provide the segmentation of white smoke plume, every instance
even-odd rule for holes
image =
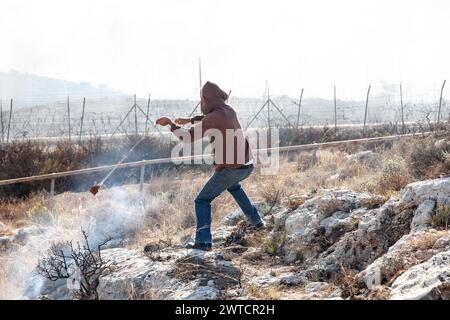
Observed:
[[[57,205],[49,213],[52,217],[49,222],[34,225],[20,229],[13,238],[14,246],[3,257],[3,283],[0,288],[0,299],[10,299],[36,297],[40,294],[43,281],[42,277],[33,272],[39,259],[46,255],[47,251],[53,243],[68,241],[82,241],[81,229],[87,231],[90,247],[95,247],[106,240],[111,239],[106,246],[113,247],[126,246],[135,235],[144,225],[146,208],[154,207],[159,204],[151,199],[144,199],[142,194],[137,190],[137,186],[123,186],[103,190],[95,197],[88,193],[79,194],[67,193],[55,197],[54,201]]]

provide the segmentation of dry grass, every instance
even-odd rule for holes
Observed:
[[[419,250],[427,250],[431,249],[439,238],[446,236],[448,236],[448,232],[444,231],[433,232],[429,231],[423,233],[419,236],[408,243],[408,246],[404,249],[406,249],[413,252]]]
[[[441,205],[437,207],[435,212],[432,218],[432,226],[435,227],[440,227],[445,229],[447,231],[450,217],[450,207],[442,205]]]
[[[427,139],[420,139],[412,148],[409,158],[410,169],[413,175],[418,178],[436,178],[442,176],[446,176],[450,174],[450,139],[448,137],[439,137],[433,140]]]
[[[248,286],[245,288],[248,295],[253,298],[260,300],[280,300],[282,293],[280,289],[275,287],[262,288],[254,286]]]
[[[387,192],[395,191],[399,191],[409,183],[412,182],[412,178],[409,172],[406,161],[403,157],[394,155],[384,159],[382,170],[377,176],[374,191],[379,194],[384,194]]]

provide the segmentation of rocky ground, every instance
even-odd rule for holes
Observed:
[[[109,264],[95,282],[96,295],[101,299],[450,299],[450,233],[437,219],[447,216],[450,205],[450,177],[412,183],[403,188],[399,198],[391,197],[387,202],[383,197],[341,189],[323,190],[317,196],[301,195],[293,197],[289,208],[278,206],[263,210],[268,227],[262,231],[251,230],[240,211],[231,212],[214,231],[214,249],[210,252],[183,249],[181,245],[174,246],[162,241],[150,243],[144,248],[134,248],[113,240],[101,253],[102,259]],[[68,287],[67,279],[52,281],[43,278],[34,271],[29,276],[21,298],[70,299],[73,293]],[[13,236],[0,238],[0,248],[10,250],[29,237],[44,232],[37,227],[27,227],[18,230]]]

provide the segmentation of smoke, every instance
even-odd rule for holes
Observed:
[[[130,197],[130,194],[126,192],[122,188],[116,187],[107,190],[108,196],[107,201],[99,208],[87,208],[87,214],[82,217],[81,226],[89,234],[89,241],[93,246],[97,246],[107,240],[114,242],[113,246],[125,245],[129,239],[133,237],[143,224],[144,213],[145,213],[143,200],[135,197]]]
[[[27,298],[37,298],[44,290],[45,282],[42,277],[33,272],[39,259],[45,255],[52,244],[65,241],[79,241],[83,244],[81,229],[85,230],[88,235],[89,244],[93,248],[110,239],[106,247],[120,247],[128,245],[145,224],[145,213],[149,208],[158,206],[158,202],[151,199],[145,201],[136,186],[125,186],[103,190],[95,197],[89,194],[81,194],[67,193],[56,196],[54,200],[56,209],[50,213],[56,217],[44,225],[40,224],[20,229],[14,237],[13,242],[17,245],[7,254],[3,267],[6,279],[2,279],[0,283],[0,298],[6,299]],[[59,209],[63,212],[54,212]]]

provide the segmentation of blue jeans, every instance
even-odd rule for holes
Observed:
[[[197,229],[195,242],[208,243],[212,243],[211,226],[211,202],[223,192],[223,191],[228,190],[252,224],[256,224],[262,221],[261,217],[256,208],[251,202],[241,186],[240,182],[248,177],[252,172],[254,168],[252,164],[247,167],[234,169],[224,168],[223,170],[215,172],[204,186],[195,199],[196,225]]]

